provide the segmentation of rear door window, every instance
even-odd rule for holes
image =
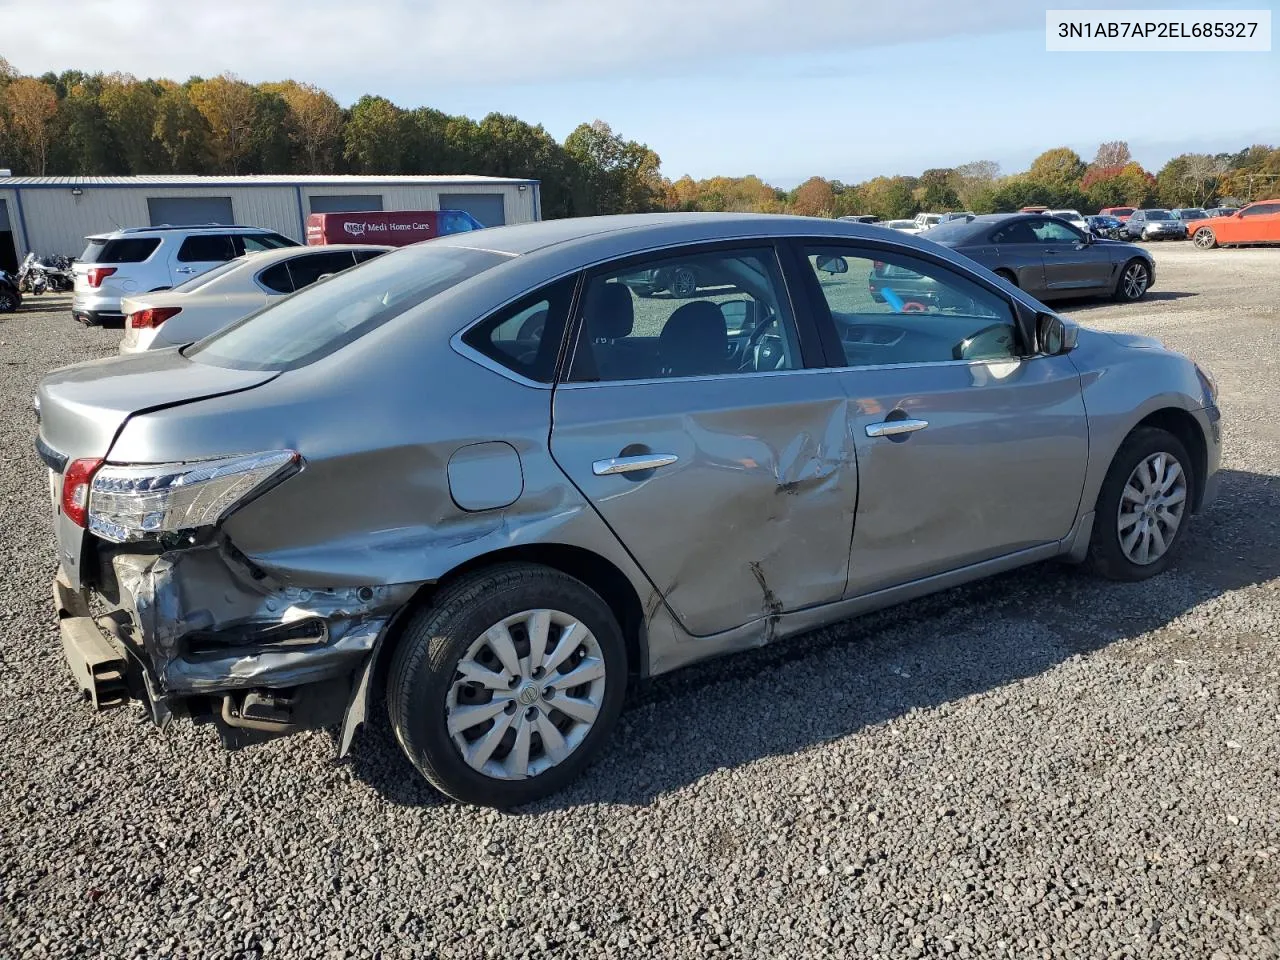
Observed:
[[[160,240],[156,238],[131,237],[114,239],[92,239],[79,259],[83,263],[110,264],[136,263],[146,261],[160,244]]]
[[[247,252],[256,252],[298,245],[297,243],[279,235],[270,233],[263,234],[235,234],[231,236],[232,242],[237,251],[237,255],[241,255]]]
[[[222,234],[199,234],[186,237],[183,241],[177,256],[178,262],[223,262],[234,259],[238,255],[230,235]]]
[[[1019,220],[995,231],[991,237],[992,243],[1001,244],[1037,243],[1038,239],[1027,221]]]
[[[543,383],[552,382],[563,336],[563,332],[576,280],[571,276],[502,309],[465,332],[463,342],[490,360],[528,379]]]

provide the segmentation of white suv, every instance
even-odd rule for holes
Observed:
[[[266,229],[246,226],[210,225],[206,226],[164,226],[124,229],[87,237],[88,247],[73,265],[75,278],[72,312],[74,318],[88,325],[125,322],[119,301],[123,296],[171,288],[245,253],[298,245],[297,241]]]

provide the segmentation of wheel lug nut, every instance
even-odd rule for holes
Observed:
[[[538,711],[535,707],[529,707],[526,713],[526,720],[532,721],[536,719]]]
[[[542,695],[544,699],[549,699],[553,697],[555,693],[554,687],[548,687],[543,690]]]
[[[504,708],[505,713],[509,715],[514,714],[517,708],[516,702],[513,700],[508,702]]]

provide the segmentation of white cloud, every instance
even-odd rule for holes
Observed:
[[[226,0],[180,3],[145,0],[20,0],[1,4],[6,36],[23,38],[21,46],[7,51],[17,69],[32,73],[73,68],[182,79],[193,74],[208,76],[230,70],[253,82],[288,77],[315,82],[344,97],[360,91],[422,88],[420,102],[430,102],[432,86],[701,73],[727,61],[739,65],[756,59],[861,48],[1042,27],[1043,10],[1025,0],[882,0],[873,3],[850,0],[549,0],[365,0]]]

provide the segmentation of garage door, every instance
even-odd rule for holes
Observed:
[[[467,212],[486,227],[505,225],[504,198],[502,194],[461,194],[441,193],[440,198],[440,209],[462,210]]]
[[[0,269],[9,272],[16,272],[18,265],[12,230],[9,220],[7,204],[6,200],[0,199]]]
[[[381,211],[383,207],[383,197],[379,195],[336,195],[320,196],[316,195],[309,197],[310,213],[337,213],[348,212]]]
[[[170,225],[235,224],[231,197],[153,197],[147,199],[151,226]]]

